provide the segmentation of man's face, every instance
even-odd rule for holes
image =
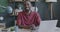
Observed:
[[[30,2],[25,1],[27,2],[24,2],[24,5],[25,9],[29,11],[31,6],[29,3]]]

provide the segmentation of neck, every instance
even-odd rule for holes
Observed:
[[[25,11],[28,16],[31,12],[32,11],[29,11],[25,10]]]

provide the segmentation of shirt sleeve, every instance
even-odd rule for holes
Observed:
[[[40,24],[41,19],[39,13],[36,13],[35,17],[36,15],[35,20],[35,26],[39,26]]]
[[[18,13],[17,20],[16,24],[19,26],[21,25],[21,17],[20,13]]]

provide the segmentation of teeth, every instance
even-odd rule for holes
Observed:
[[[25,8],[28,9],[30,8]]]

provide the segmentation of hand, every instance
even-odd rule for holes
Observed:
[[[32,23],[31,28],[32,30],[36,30],[36,26],[33,24]]]

